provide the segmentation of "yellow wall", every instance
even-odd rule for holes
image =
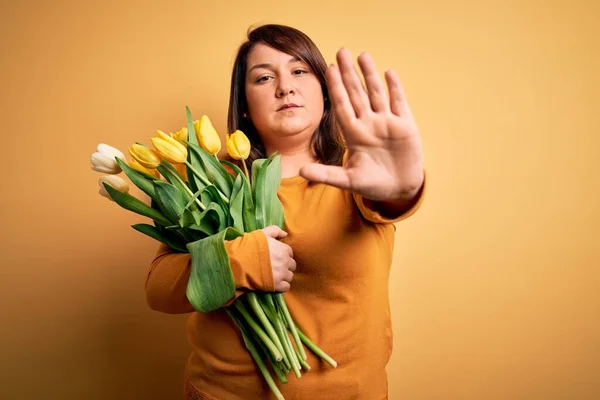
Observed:
[[[210,115],[217,128],[224,133],[230,71],[236,48],[251,23],[274,22],[296,26],[314,39],[330,62],[339,46],[372,53],[381,71],[390,66],[398,69],[423,135],[430,188],[421,212],[398,226],[391,294],[395,343],[389,370],[391,400],[568,399],[600,399],[600,212],[599,207],[600,171],[600,59],[599,3],[595,1],[532,2],[512,1],[303,1],[299,2],[153,1],[39,1],[3,2],[0,11],[0,90],[4,183],[2,188],[0,296],[0,397],[8,399],[179,399],[182,371],[188,351],[183,316],[164,315],[149,310],[144,299],[144,276],[157,245],[128,226],[143,221],[97,195],[97,174],[89,168],[89,157],[99,141],[124,149],[135,141],[147,141],[156,129],[175,130],[184,122],[184,107]]]

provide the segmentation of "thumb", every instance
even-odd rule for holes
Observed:
[[[284,231],[276,225],[271,225],[262,229],[265,234],[269,237],[276,238],[274,239],[279,239],[283,238],[287,236],[287,232]]]
[[[315,163],[304,166],[298,173],[306,179],[318,183],[323,183],[343,189],[349,190],[351,186],[350,182],[350,178],[346,168],[337,166],[330,166],[318,164]]]

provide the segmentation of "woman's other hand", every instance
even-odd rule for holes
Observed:
[[[292,280],[294,275],[293,273],[296,269],[296,263],[293,257],[293,252],[291,247],[279,240],[287,236],[287,233],[274,224],[262,229],[266,236],[270,255],[275,291],[284,292],[290,290]]]
[[[408,201],[417,194],[424,180],[422,147],[419,131],[410,109],[398,75],[390,69],[386,71],[385,76],[388,90],[386,90],[371,56],[366,53],[361,53],[358,58],[358,63],[365,79],[366,90],[354,66],[350,52],[345,49],[340,49],[337,54],[338,66],[332,65],[328,68],[326,77],[328,90],[333,109],[346,141],[348,153],[346,165],[341,167],[312,164],[303,167],[300,174],[309,180],[324,183],[351,191],[372,200],[385,202]]]

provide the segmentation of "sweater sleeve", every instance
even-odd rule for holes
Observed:
[[[148,271],[145,287],[147,302],[151,309],[170,314],[179,314],[193,312],[194,309],[187,298],[186,292],[191,270],[191,254],[174,252],[167,246],[161,243]],[[230,305],[241,295],[247,291],[254,290],[274,291],[274,284],[266,235],[260,230],[256,230],[229,241],[225,241],[225,245],[230,261],[230,265],[236,289],[235,295],[222,307]]]

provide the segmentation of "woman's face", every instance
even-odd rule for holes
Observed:
[[[293,137],[293,142],[299,144],[309,143],[313,134],[319,125],[323,115],[324,101],[320,82],[311,69],[303,62],[286,53],[281,52],[262,43],[257,43],[248,55],[245,85],[246,96],[249,117],[258,131],[264,144],[268,146],[277,148],[282,139],[288,140]]]

